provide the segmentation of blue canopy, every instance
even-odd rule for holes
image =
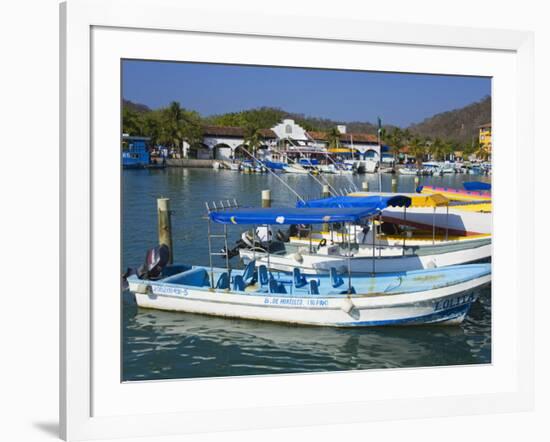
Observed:
[[[389,206],[408,207],[411,205],[411,198],[402,195],[390,196],[377,196],[358,197],[352,196],[339,196],[307,201],[304,202],[300,201],[297,203],[297,207],[334,208],[357,208],[372,209],[375,213],[380,211]]]
[[[347,222],[357,223],[364,218],[377,214],[380,210],[370,207],[352,208],[239,208],[213,212],[209,212],[209,216],[212,221],[223,224],[246,224],[250,225],[273,224],[313,224]]]
[[[490,191],[491,189],[491,185],[492,184],[483,182],[472,181],[470,182],[464,182],[463,185],[466,190],[471,191]]]

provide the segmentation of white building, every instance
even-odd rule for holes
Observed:
[[[317,151],[328,152],[345,156],[358,152],[364,157],[380,158],[380,148],[376,135],[361,133],[348,133],[346,126],[342,125],[337,126],[340,133],[339,147],[328,147],[328,140],[326,132],[314,131],[307,131],[292,119],[286,119],[270,129],[260,130],[264,140],[263,148],[281,146],[289,150],[306,151]],[[203,142],[201,146],[191,148],[187,143],[183,142],[183,156],[188,158],[230,160],[236,157],[236,151],[239,147],[244,146],[245,129],[240,127],[206,126],[203,133]]]

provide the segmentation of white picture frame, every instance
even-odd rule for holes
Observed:
[[[319,19],[314,22],[306,17],[242,15],[226,10],[196,10],[172,0],[72,0],[61,4],[61,177],[60,376],[60,429],[65,440],[163,435],[184,433],[358,422],[373,420],[528,410],[533,407],[533,382],[533,177],[515,158],[533,155],[533,35],[529,32],[457,28],[443,26],[368,22],[360,20]],[[251,64],[299,65],[283,47],[306,47],[313,54],[300,66],[368,69],[391,71],[493,75],[496,90],[493,102],[495,152],[494,197],[495,214],[494,267],[494,360],[490,366],[323,374],[121,384],[115,375],[120,366],[115,344],[106,339],[119,334],[117,299],[94,295],[102,284],[117,283],[120,276],[117,252],[107,259],[108,275],[99,280],[93,270],[97,251],[117,242],[108,225],[119,219],[115,216],[104,222],[106,213],[117,213],[118,162],[97,161],[98,155],[107,159],[113,153],[104,149],[120,136],[119,105],[111,106],[120,95],[115,61],[124,58],[181,59],[180,52],[193,46],[180,44],[190,39],[204,54],[185,53],[195,61],[219,61]],[[317,64],[314,51],[327,49],[350,55],[365,50],[377,55],[366,65],[349,57],[328,67],[326,58]],[[195,400],[176,405],[173,398],[182,387]],[[231,39],[231,48],[211,60],[216,46]],[[395,62],[384,61],[384,52],[405,51]],[[270,57],[260,59],[253,48],[271,47]],[[367,397],[348,394],[359,386],[370,393]],[[416,68],[407,53],[425,61]],[[206,399],[217,391],[220,399],[215,405]],[[388,382],[395,391],[375,391]],[[332,387],[319,395],[321,383]],[[267,31],[264,22],[278,22]],[[259,389],[267,393],[259,397],[253,395]],[[290,392],[297,392],[297,397],[288,398]],[[517,283],[521,274],[521,294]],[[491,60],[486,64],[474,60]]]

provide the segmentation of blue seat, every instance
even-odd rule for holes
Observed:
[[[309,293],[315,295],[319,295],[319,287],[318,280],[314,279],[311,279],[309,283]]]
[[[244,281],[245,285],[247,285],[251,284],[255,282],[256,275],[255,268],[255,260],[251,260],[246,266],[243,272],[242,277]]]
[[[233,280],[233,290],[236,291],[244,291],[245,289],[245,284],[242,275],[236,275]]]
[[[339,287],[344,284],[344,281],[342,277],[337,273],[336,268],[332,267],[330,269],[330,278],[332,286],[335,288]]]
[[[230,280],[229,275],[227,272],[223,272],[219,277],[216,285],[216,289],[229,289],[230,285]]]
[[[261,286],[267,286],[269,283],[269,274],[266,266],[261,264],[258,268],[258,272],[259,280]]]
[[[287,292],[285,287],[284,284],[278,282],[274,279],[270,279],[269,284],[269,292],[271,293],[282,294],[286,294]]]
[[[301,274],[300,269],[296,267],[293,270],[293,281],[295,288],[301,288],[307,285],[307,281],[305,276]]]

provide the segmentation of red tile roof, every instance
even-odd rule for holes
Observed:
[[[206,136],[232,137],[239,138],[244,138],[246,135],[246,129],[242,127],[218,126],[203,126],[203,135]],[[261,135],[265,138],[272,139],[276,139],[276,134],[270,129],[260,129]]]
[[[378,144],[378,139],[376,135],[369,134],[365,133],[346,133],[344,134],[340,134],[340,141],[345,142],[349,142],[353,139],[354,142],[362,142],[373,143]],[[318,141],[327,141],[327,134],[324,132],[312,131],[308,131],[309,136]]]

